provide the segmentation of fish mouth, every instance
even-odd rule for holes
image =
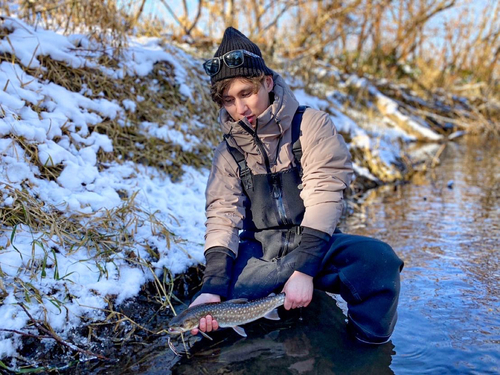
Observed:
[[[185,331],[180,328],[174,327],[169,327],[167,331],[170,334],[180,334],[184,332]]]

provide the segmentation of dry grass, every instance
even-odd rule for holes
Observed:
[[[113,0],[40,0],[36,1],[28,0],[17,0],[0,2],[0,7],[5,15],[11,16],[14,11],[22,19],[31,24],[52,30],[61,30],[65,33],[85,33],[91,40],[116,47],[119,53],[121,47],[126,46],[127,34],[130,27],[128,15],[118,6],[118,2]]]
[[[84,248],[95,254],[94,258],[104,262],[108,261],[112,255],[121,254],[125,257],[137,245],[134,240],[133,235],[137,231],[137,227],[149,223],[153,235],[160,235],[164,237],[167,244],[174,240],[171,233],[161,221],[156,218],[155,214],[144,211],[135,201],[136,194],[123,200],[122,206],[109,210],[102,210],[96,213],[88,214],[80,213],[62,214],[57,207],[51,206],[34,195],[27,190],[20,190],[8,184],[2,183],[0,188],[15,200],[10,206],[3,207],[0,211],[0,220],[3,224],[1,231],[5,232],[22,224],[28,226],[32,232],[43,234],[40,241],[45,241],[53,243],[70,254]],[[152,259],[158,260],[158,255],[150,253]]]
[[[51,206],[28,191],[15,188],[8,184],[0,184],[2,191],[15,199],[12,204],[0,209],[1,234],[9,239],[6,246],[18,251],[25,264],[20,271],[23,277],[8,277],[0,271],[0,302],[8,295],[5,286],[27,306],[37,305],[45,318],[49,314],[44,304],[49,302],[67,317],[68,311],[64,304],[73,298],[68,290],[53,290],[54,294],[44,292],[36,287],[37,283],[29,281],[50,278],[61,282],[61,287],[66,282],[72,282],[72,274],[63,274],[56,259],[78,252],[85,251],[88,264],[96,267],[100,274],[99,279],[108,277],[107,263],[123,260],[134,267],[142,268],[153,275],[152,287],[145,286],[142,295],[148,299],[156,311],[170,309],[174,290],[176,283],[182,285],[186,281],[178,280],[165,268],[161,279],[156,276],[152,263],[161,259],[158,250],[145,243],[138,244],[134,237],[138,227],[148,226],[152,236],[164,239],[166,248],[183,240],[174,236],[162,221],[157,218],[155,213],[147,212],[135,202],[135,195],[123,200],[122,206],[109,210],[103,210],[90,214],[73,213],[63,214],[55,207]],[[113,327],[112,336],[115,342],[126,342],[136,329],[149,333],[153,333],[123,313],[114,305],[113,298],[109,296],[106,318],[101,322],[90,320],[88,325],[89,335],[103,325]],[[30,318],[36,329],[37,334],[27,333],[31,331],[16,332],[23,337],[41,340],[47,338],[47,334],[61,345],[69,345],[70,349],[81,354],[87,350],[68,343],[56,334],[47,318],[39,319]],[[22,254],[15,246],[16,231],[22,225],[37,236],[32,241],[32,255]],[[142,248],[147,256],[141,257],[138,248]],[[134,318],[141,320],[140,314]],[[89,309],[96,308],[88,305]]]
[[[111,78],[98,69],[85,67],[73,68],[63,62],[54,60],[47,56],[39,56],[41,66],[35,69],[23,68],[27,73],[44,81],[52,82],[72,92],[81,92],[90,99],[99,99],[103,97],[122,103],[125,99],[136,103],[135,111],[126,111],[125,118],[106,119],[90,129],[106,135],[113,141],[113,153],[99,152],[99,162],[122,161],[129,160],[165,170],[174,180],[182,175],[182,167],[187,164],[198,168],[208,166],[211,147],[218,140],[218,130],[216,125],[216,110],[207,90],[200,82],[198,86],[196,104],[180,95],[178,85],[175,81],[173,67],[167,62],[157,62],[151,73],[145,77],[126,76],[122,79]],[[175,130],[195,136],[202,141],[190,151],[184,151],[181,146],[149,135],[142,131],[140,125],[144,122],[163,124],[172,123]],[[60,166],[50,167],[38,164],[43,177],[54,180],[62,170]],[[36,153],[36,145],[25,142],[21,139],[16,140],[34,160],[38,160]],[[102,67],[116,68],[116,60],[104,53],[99,59]],[[188,126],[187,131],[185,126],[197,118],[210,126],[204,127]],[[0,63],[4,61],[18,63],[16,57],[4,53],[0,58]],[[36,104],[31,106],[38,114],[45,109]],[[195,72],[191,72],[193,80],[199,80]],[[194,112],[207,114],[203,119]],[[137,100],[138,94],[142,97],[142,101]]]
[[[98,69],[85,67],[75,68],[46,56],[39,56],[40,68],[35,69],[23,67],[14,55],[2,54],[0,62],[16,63],[28,74],[43,82],[48,81],[60,86],[71,92],[83,93],[89,100],[105,98],[120,103],[127,99],[136,103],[135,111],[126,110],[116,119],[104,118],[102,122],[89,127],[89,131],[108,135],[113,144],[113,152],[99,152],[97,165],[101,170],[109,162],[122,162],[129,160],[162,169],[175,179],[182,175],[184,165],[199,167],[208,165],[211,147],[218,137],[216,126],[199,127],[190,124],[195,120],[201,123],[215,124],[215,108],[203,83],[199,82],[193,103],[180,94],[173,67],[167,62],[158,62],[151,73],[145,77],[129,76],[114,80]],[[185,285],[199,285],[199,278],[187,281],[187,274],[175,279],[165,268],[161,279],[155,275],[152,264],[160,259],[160,250],[146,243],[137,243],[135,236],[139,227],[150,227],[151,235],[164,240],[166,249],[184,240],[173,235],[155,213],[144,210],[135,200],[136,196],[121,191],[122,205],[113,209],[86,214],[73,212],[63,213],[59,207],[51,206],[32,193],[29,181],[24,181],[19,188],[2,182],[0,187],[5,195],[13,198],[13,204],[0,207],[0,233],[9,240],[6,246],[15,249],[16,232],[22,228],[38,235],[33,241],[31,258],[24,259],[26,265],[22,271],[30,281],[51,278],[61,283],[71,282],[72,275],[62,273],[57,264],[57,258],[85,250],[89,265],[96,267],[101,278],[108,278],[107,264],[119,260],[147,271],[153,276],[153,282],[144,286],[141,295],[148,300],[153,311],[171,310],[171,299],[175,293],[186,294]],[[122,345],[138,334],[152,334],[156,324],[150,323],[143,325],[143,316],[120,311],[110,296],[105,320],[97,322],[82,317],[84,326],[93,342],[103,342],[103,337],[111,337],[114,343]],[[49,314],[44,304],[48,302],[65,314],[69,313],[64,304],[73,298],[67,289],[48,294],[43,292],[25,278],[7,276],[0,268],[0,303],[8,294],[7,289],[27,306],[35,304],[45,318]],[[90,356],[91,353],[62,339],[49,324],[48,319],[30,319],[34,329],[17,332],[26,342],[50,339],[57,341],[56,347],[65,348],[76,355]],[[56,181],[63,169],[63,165],[44,165],[39,160],[38,143],[10,134],[11,141],[23,150],[25,161],[38,167],[37,178]],[[154,137],[144,131],[140,125],[144,122],[162,124],[183,133],[196,136],[201,142],[188,151],[183,150],[180,145]],[[108,69],[119,69],[118,59],[103,52],[97,62]],[[46,111],[42,103],[27,103],[37,114]],[[33,370],[33,362],[40,366],[48,361],[42,358],[26,361]],[[71,130],[62,126],[63,135],[71,140]],[[192,79],[198,80],[196,69],[188,71]],[[2,38],[8,34],[8,30],[1,30]],[[143,98],[137,102],[138,94]],[[76,148],[83,147],[74,142]]]

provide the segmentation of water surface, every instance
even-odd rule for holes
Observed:
[[[144,347],[141,354],[120,365],[120,373],[153,374],[424,374],[500,374],[500,269],[499,265],[500,223],[500,151],[498,142],[470,138],[448,145],[441,157],[442,164],[425,176],[405,185],[379,188],[367,194],[365,201],[342,225],[342,229],[349,233],[376,237],[388,242],[405,262],[399,311],[399,320],[391,342],[380,346],[364,346],[353,341],[345,332],[345,317],[333,298],[321,292],[315,292],[314,301],[308,308],[290,313],[279,310],[283,319],[280,323],[261,320],[245,326],[249,338],[242,338],[230,330],[221,330],[214,334],[214,342],[190,337],[190,345],[194,343],[190,357],[175,357],[165,346],[165,338]]]
[[[392,341],[396,348],[390,368],[397,374],[433,373],[492,374],[500,373],[500,209],[500,156],[498,143],[479,139],[467,139],[455,144],[449,144],[441,157],[442,164],[418,183],[394,188],[379,189],[370,196],[361,211],[349,218],[347,225],[353,233],[378,237],[390,243],[406,263],[402,278],[402,291],[399,312],[400,318]]]

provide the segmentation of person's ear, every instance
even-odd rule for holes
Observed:
[[[265,83],[264,81],[265,87],[268,93],[271,92],[274,86],[274,82],[272,76],[271,77],[270,75],[265,77]]]

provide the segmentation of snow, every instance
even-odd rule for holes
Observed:
[[[193,145],[200,144],[200,140],[196,137],[189,134],[185,134],[173,128],[174,123],[168,124],[165,126],[160,126],[156,123],[146,122],[141,123],[141,129],[146,133],[154,136],[159,139],[181,145],[183,151],[190,151],[193,149]]]
[[[330,116],[337,130],[337,131],[350,134],[357,134],[363,131],[353,120],[341,112],[337,107],[338,104],[335,99],[335,105],[330,101],[318,98],[308,94],[302,89],[294,89],[294,94],[297,99],[301,105],[306,105],[311,107],[317,109],[325,111],[330,114]]]
[[[36,31],[32,28],[19,20],[13,19],[6,19],[3,25],[7,28],[13,28],[14,30],[9,36],[8,41],[7,38],[0,41],[0,51],[14,55],[21,61],[22,65],[32,68],[36,68],[40,67],[40,63],[37,57],[43,55],[52,57],[54,60],[63,61],[76,68],[85,65],[85,60],[69,52],[70,49],[74,47],[66,37],[55,33],[38,28]]]
[[[190,266],[203,262],[205,186],[209,171],[185,167],[183,177],[174,183],[164,171],[128,162],[121,163],[113,162],[100,169],[97,158],[98,151],[109,152],[113,151],[113,142],[108,136],[89,130],[106,119],[123,118],[124,113],[136,111],[136,102],[129,100],[118,103],[103,97],[92,100],[80,93],[70,91],[52,82],[45,82],[24,72],[19,64],[3,62],[0,66],[0,167],[0,208],[10,208],[17,201],[15,190],[24,191],[45,205],[55,207],[64,215],[80,214],[82,227],[86,227],[85,214],[98,218],[121,207],[124,203],[120,194],[132,197],[137,208],[136,220],[127,232],[134,237],[134,243],[143,245],[131,250],[138,259],[146,260],[157,274],[165,267],[174,275],[184,272]],[[0,272],[5,290],[0,308],[0,328],[29,331],[27,325],[29,318],[17,303],[24,303],[33,317],[46,320],[63,337],[67,337],[71,329],[80,325],[82,318],[103,319],[108,297],[115,296],[115,303],[120,304],[138,295],[143,284],[154,279],[151,271],[127,261],[124,253],[110,254],[108,259],[98,257],[95,249],[83,246],[78,249],[67,248],[55,235],[51,238],[45,233],[37,233],[26,224],[0,228]],[[12,32],[0,42],[0,52],[15,55],[23,66],[36,68],[41,66],[39,56],[46,56],[74,67],[98,67],[74,46],[75,37],[66,37],[51,31],[35,29],[19,20],[7,18],[3,25]],[[187,83],[189,79],[187,71],[177,57],[173,47],[162,48],[157,40],[152,38],[132,41],[117,70],[104,69],[109,78],[120,78],[124,75],[143,76],[151,72],[156,62],[165,61],[174,66],[174,74],[181,93],[188,100],[193,99],[193,92]],[[140,131],[180,146],[185,150],[191,150],[201,141],[194,136],[184,136],[172,123],[144,123]],[[19,336],[0,330],[0,359],[16,355],[22,344]],[[41,178],[38,165],[63,168],[56,180]],[[155,226],[152,217],[167,228],[172,237],[168,243],[159,226]],[[158,248],[159,259],[151,259],[145,250],[146,246]],[[34,145],[36,152],[28,154],[20,142]],[[16,285],[31,285],[37,289],[20,290]],[[31,108],[35,105],[42,109],[38,114]],[[195,126],[206,126],[196,121]]]

